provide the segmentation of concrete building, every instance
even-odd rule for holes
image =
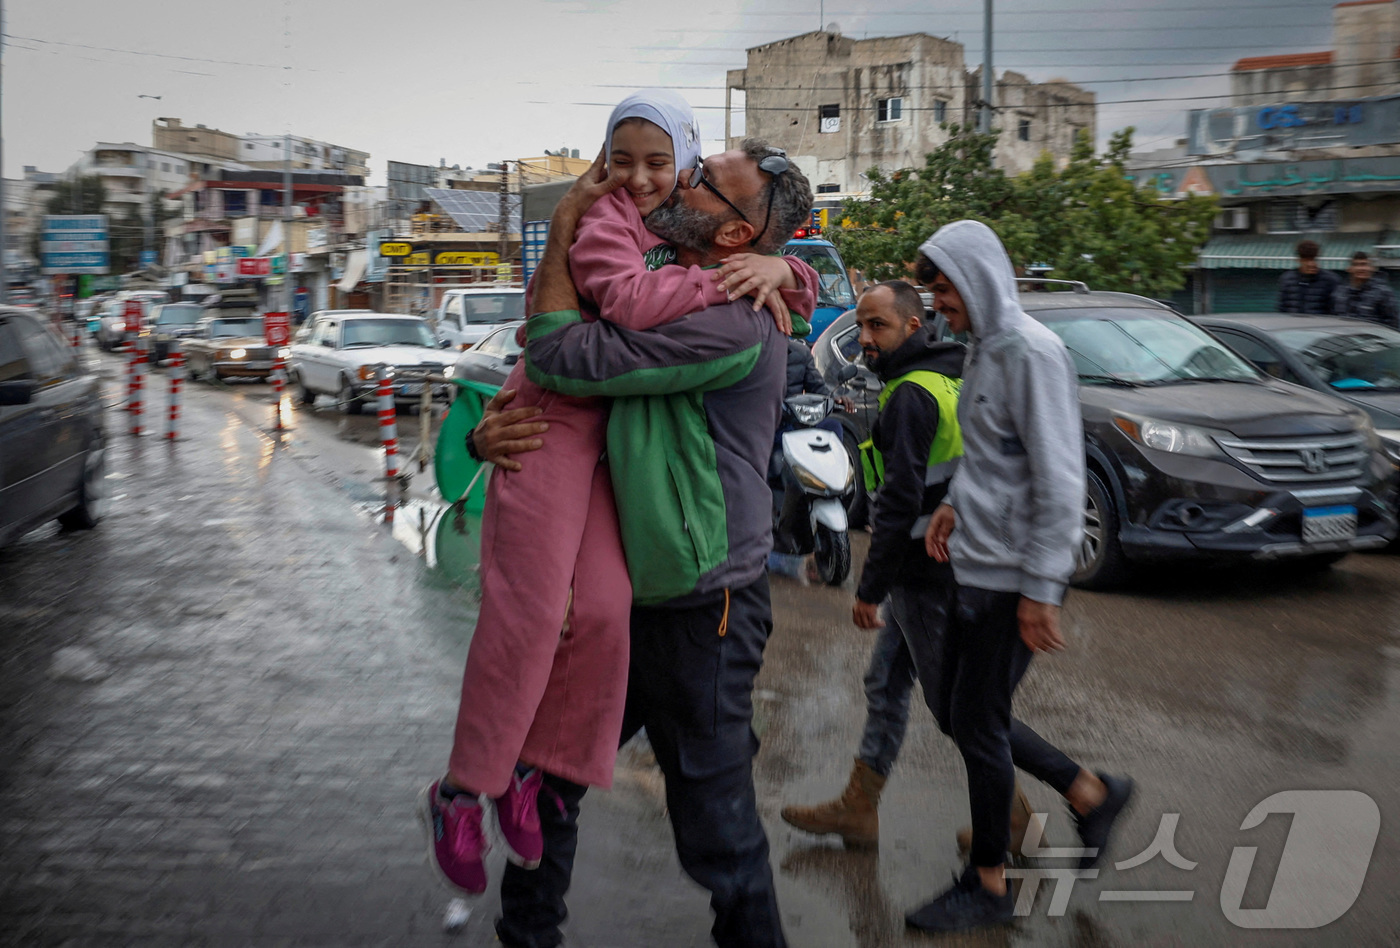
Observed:
[[[923,33],[855,40],[834,31],[816,31],[749,49],[746,68],[727,73],[726,137],[732,147],[745,137],[759,137],[785,149],[809,178],[818,194],[849,195],[867,191],[865,172],[874,166],[886,171],[922,165],[925,155],[950,137],[942,123],[974,123],[980,94],[980,70],[967,71],[962,44]],[[1021,74],[1007,72],[996,82],[997,127],[1002,131],[997,150],[998,164],[1012,173],[1027,170],[1043,150],[1067,160],[1073,136],[1080,130],[1095,131],[1094,95],[1062,80],[1037,85]]]
[[[1400,94],[1400,59],[1395,55],[1400,45],[1400,6],[1392,0],[1355,0],[1333,6],[1332,50],[1244,58],[1236,62],[1231,71],[1232,97],[1236,106],[1266,106],[1279,102],[1351,99]]]
[[[201,125],[185,126],[179,118],[161,117],[152,122],[152,141],[157,149],[209,159],[215,164],[233,162],[253,168],[280,169],[286,161],[284,151],[286,136],[251,133],[242,136]],[[292,135],[292,170],[332,171],[364,177],[368,175],[369,153],[300,136]]]
[[[1231,70],[1231,106],[1187,112],[1185,133],[1178,155],[1135,156],[1134,174],[1163,195],[1215,194],[1223,207],[1210,240],[1201,251],[1191,290],[1176,301],[1187,312],[1271,311],[1275,306],[1279,275],[1296,266],[1295,247],[1304,237],[1319,243],[1322,267],[1344,272],[1353,253],[1364,250],[1383,271],[1400,271],[1400,4],[1390,0],[1337,3],[1333,9],[1332,50],[1241,58]]]

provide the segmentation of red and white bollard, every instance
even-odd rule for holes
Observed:
[[[167,424],[166,439],[173,443],[179,436],[179,417],[182,400],[182,390],[184,382],[185,368],[184,358],[178,340],[172,342],[170,353],[170,368],[169,406]]]
[[[75,318],[72,325],[72,333],[71,342],[74,349],[81,349],[82,343],[83,324]]]
[[[274,359],[273,366],[269,379],[272,385],[274,397],[273,403],[274,417],[273,430],[278,431],[284,430],[282,418],[282,406],[286,380],[285,363],[284,359],[279,356]]]
[[[398,443],[396,425],[396,411],[391,382],[385,368],[380,366],[377,373],[378,377],[377,393],[379,425],[385,458],[386,499],[385,514],[385,523],[392,523],[397,499],[397,469]]]
[[[131,371],[128,400],[128,410],[131,416],[131,435],[140,437],[143,432],[144,391],[147,361],[146,337],[138,337],[132,349]]]

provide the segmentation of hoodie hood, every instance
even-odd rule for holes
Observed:
[[[961,378],[966,351],[965,347],[959,343],[938,341],[933,337],[930,326],[923,325],[890,354],[882,354],[875,369],[877,375],[883,384],[911,371],[922,370],[935,372],[951,378]]]
[[[608,121],[604,150],[605,158],[611,155],[613,134],[619,122],[629,118],[642,118],[662,128],[671,138],[674,156],[673,192],[680,170],[694,168],[701,151],[696,118],[689,103],[676,93],[660,89],[641,90],[627,97],[615,107]]]
[[[972,336],[981,341],[991,340],[1028,319],[1020,307],[1018,290],[1009,256],[994,231],[983,223],[972,220],[963,220],[944,225],[919,248],[949,279],[962,297],[971,325]]]

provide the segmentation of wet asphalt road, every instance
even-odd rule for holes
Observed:
[[[489,895],[457,936],[439,932],[446,896],[430,883],[410,809],[413,793],[442,768],[473,611],[470,523],[439,525],[430,500],[400,510],[392,536],[376,518],[379,464],[372,418],[345,419],[328,406],[288,411],[292,431],[278,439],[259,431],[270,419],[265,386],[190,387],[187,440],[174,448],[113,437],[114,505],[109,519],[89,535],[40,529],[0,555],[0,616],[8,640],[0,665],[0,944],[491,945]],[[1388,891],[1400,868],[1393,818],[1400,813],[1400,556],[1352,556],[1327,573],[1157,571],[1120,594],[1072,593],[1065,609],[1070,651],[1035,663],[1018,696],[1018,715],[1087,766],[1134,775],[1141,789],[1110,856],[1120,863],[1148,849],[1165,815],[1176,814],[1175,847],[1191,870],[1156,859],[1078,882],[1058,908],[1047,880],[1027,917],[1008,930],[936,939],[905,933],[902,913],[942,887],[957,868],[952,832],[967,820],[962,764],[925,709],[916,706],[904,752],[885,792],[879,852],[850,852],[791,830],[776,815],[784,802],[825,800],[844,784],[863,718],[861,678],[871,637],[849,625],[850,592],[774,579],[775,631],[756,693],[756,725],[764,744],[754,768],[791,944],[824,948],[938,944],[1074,946],[1400,944],[1400,904]],[[570,946],[708,945],[707,901],[675,865],[658,775],[639,748],[624,751],[613,791],[587,799],[568,941]],[[1241,905],[1264,909],[1290,830],[1286,813],[1242,831],[1246,814],[1272,793],[1300,790],[1359,790],[1379,805],[1381,828],[1358,899],[1340,919],[1317,931],[1244,930],[1228,922],[1220,894],[1235,847],[1258,847]],[[1071,825],[1048,788],[1027,784],[1033,805],[1049,814],[1046,846],[1074,845]],[[1113,901],[1167,890],[1188,902]],[[409,442],[417,422],[400,415],[401,435]]]

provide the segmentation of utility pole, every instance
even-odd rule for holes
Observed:
[[[993,0],[984,0],[984,54],[982,68],[982,101],[979,116],[979,131],[985,134],[992,131],[992,114],[994,90],[993,65]]]
[[[507,160],[502,160],[500,168],[501,175],[499,199],[499,218],[498,265],[506,262],[508,253],[509,215],[509,166]]]
[[[8,282],[7,223],[8,211],[3,170],[3,122],[0,120],[0,305],[8,302]],[[3,0],[0,0],[0,53],[3,49],[3,38],[5,34],[4,11]],[[3,63],[0,61],[0,101],[3,96]]]
[[[281,311],[289,313],[293,310],[293,295],[290,265],[291,226],[292,218],[292,182],[291,159],[292,140],[289,130],[284,138],[283,205],[283,228],[281,249],[286,258],[286,267],[283,275],[284,303]]]

